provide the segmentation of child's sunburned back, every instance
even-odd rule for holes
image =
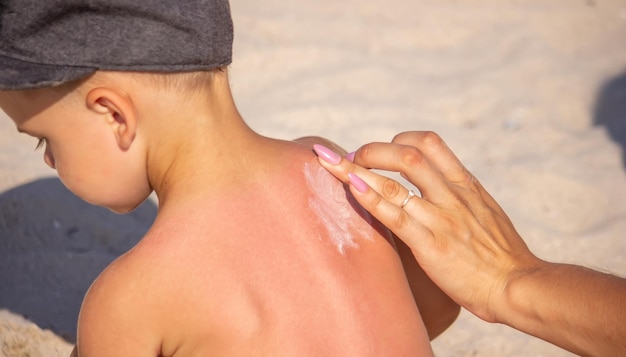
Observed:
[[[311,140],[294,143],[266,138],[252,131],[242,120],[232,100],[226,71],[212,71],[192,80],[202,85],[195,91],[183,92],[167,83],[155,86],[150,75],[100,71],[87,80],[61,88],[0,94],[0,103],[21,131],[46,140],[45,161],[57,171],[65,185],[85,200],[123,213],[135,208],[154,190],[159,198],[159,212],[152,228],[136,246],[109,266],[94,283],[85,298],[79,318],[76,354],[85,357],[112,356],[324,356],[429,355],[431,351],[422,318],[431,336],[436,336],[453,321],[459,309],[422,272],[407,248],[399,243],[397,253],[383,231],[375,229],[350,203],[341,184],[320,167],[311,149]]]
[[[455,318],[459,307],[427,278],[406,246],[397,241],[397,249],[351,207],[340,184],[319,167],[309,145],[268,139],[252,131],[240,117],[232,97],[225,65],[231,64],[233,29],[228,0],[150,1],[59,1],[11,0],[0,6],[1,34],[0,105],[20,130],[45,144],[44,159],[70,190],[88,202],[119,212],[129,212],[155,191],[159,201],[159,211],[153,227],[135,248],[115,261],[96,280],[86,296],[79,319],[76,354],[82,357],[117,356],[408,356],[431,354],[424,325],[432,338],[443,331]]]
[[[373,228],[364,214],[351,206],[343,186],[320,167],[309,145],[272,141],[265,146],[272,146],[280,155],[267,155],[264,170],[253,176],[234,178],[234,183],[218,192],[198,193],[177,208],[163,209],[151,230],[137,247],[114,263],[94,284],[84,304],[79,327],[79,343],[92,344],[105,329],[137,344],[136,349],[152,352],[145,355],[182,356],[418,356],[430,354],[429,342],[397,254],[382,229]],[[95,327],[82,329],[81,323]]]

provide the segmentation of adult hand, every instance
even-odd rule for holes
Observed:
[[[437,134],[430,132],[410,132],[397,135],[391,144],[373,143],[361,147],[354,155],[354,164],[345,159],[335,166],[321,159],[321,164],[342,181],[352,183],[351,190],[357,201],[361,204],[408,245],[423,269],[438,286],[459,304],[486,321],[495,322],[500,320],[497,315],[499,300],[493,297],[503,295],[509,279],[516,274],[535,267],[539,262],[530,252],[501,208],[453,154]],[[411,199],[402,207],[403,202],[409,197],[409,190],[394,180],[374,173],[362,167],[399,172],[419,189],[422,194]],[[373,190],[362,184],[359,179],[363,179]]]
[[[407,244],[424,271],[441,289],[460,305],[484,320],[506,324],[580,354],[609,355],[626,351],[626,280],[577,266],[549,263],[541,260],[532,254],[503,210],[475,178],[462,164],[439,136],[431,132],[410,132],[397,135],[391,143],[373,143],[365,145],[355,152],[353,161],[326,156],[323,149],[316,149],[322,165],[339,179],[348,184],[356,200]],[[394,180],[374,173],[369,168],[400,172],[402,176],[418,188],[421,196],[412,196],[409,190]],[[590,304],[596,304],[597,309],[589,309]],[[616,327],[607,332],[606,325]]]

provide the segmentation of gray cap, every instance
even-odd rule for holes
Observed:
[[[9,90],[52,86],[86,77],[98,70],[153,72],[182,72],[212,69],[230,64],[232,57],[233,27],[228,0],[0,0],[0,89]]]

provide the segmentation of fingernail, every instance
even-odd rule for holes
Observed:
[[[352,152],[348,154],[344,157],[351,162],[354,162],[355,154],[357,152]]]
[[[348,177],[350,182],[359,192],[364,193],[367,191],[368,187],[366,183],[359,177],[355,174],[351,173],[348,173]]]
[[[341,160],[341,156],[330,149],[322,145],[318,144],[313,144],[313,148],[317,155],[323,159],[325,161],[333,165],[334,165],[338,164]]]

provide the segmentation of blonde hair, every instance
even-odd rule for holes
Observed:
[[[138,80],[145,80],[151,85],[159,89],[167,91],[175,91],[182,94],[191,95],[195,94],[211,86],[214,80],[215,75],[225,71],[225,68],[221,67],[212,70],[174,73],[159,73],[149,72],[145,73],[135,72],[131,75]]]
[[[126,80],[130,80],[141,86],[149,86],[157,90],[173,92],[183,95],[191,96],[202,92],[210,88],[214,81],[215,75],[226,71],[225,67],[221,67],[210,70],[187,72],[132,72],[110,71],[99,71],[88,78],[71,83],[62,84],[58,89],[69,89],[70,92],[78,88],[84,83],[89,82],[88,88],[101,85],[105,85],[111,80],[116,81],[120,79]]]

